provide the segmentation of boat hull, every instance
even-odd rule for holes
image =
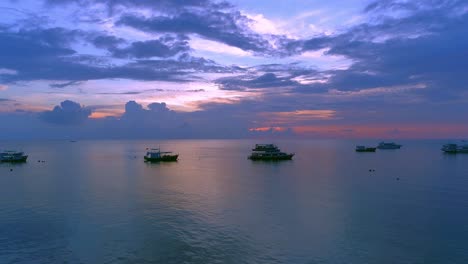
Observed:
[[[9,158],[11,157],[2,157],[0,160],[0,162],[17,163],[19,163],[26,162],[28,157],[27,155],[25,156],[19,157],[15,157]]]
[[[356,149],[356,152],[376,152],[376,148],[366,148],[364,149]]]
[[[380,146],[376,148],[380,149],[384,149],[382,150],[391,149],[399,149],[402,147],[400,146]]]
[[[252,155],[248,157],[250,160],[257,161],[277,161],[286,160],[290,160],[293,158],[294,154],[285,154],[287,155],[277,156],[256,156]]]
[[[156,158],[152,158],[145,156],[144,155],[144,160],[147,162],[166,162],[177,161],[178,157],[178,155],[167,155]]]
[[[442,149],[443,152],[449,154],[468,154],[468,150],[446,150]]]

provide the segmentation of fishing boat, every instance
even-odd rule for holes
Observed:
[[[251,155],[248,158],[255,161],[258,160],[272,161],[287,160],[291,160],[292,158],[295,154],[293,153],[286,153],[281,151],[276,145],[272,144],[256,144],[252,151]]]
[[[444,146],[443,144],[442,151],[444,151],[446,153],[450,153],[454,154],[459,153],[468,153],[468,145],[464,144],[466,145],[449,144],[445,144]]]
[[[356,146],[356,152],[374,152],[376,151],[376,147],[372,147],[360,146]]]
[[[25,152],[21,152],[8,150],[0,153],[0,162],[26,162],[28,156],[23,153]]]
[[[380,142],[378,146],[376,147],[379,149],[399,149],[403,146],[398,144],[397,144],[393,142]]]
[[[172,152],[167,151],[163,152],[158,148],[154,148],[156,149],[149,149],[144,157],[144,160],[148,162],[152,162],[169,161],[177,161],[179,155]]]

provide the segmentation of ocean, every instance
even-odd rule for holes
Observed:
[[[172,140],[123,141],[104,141],[46,141],[0,142],[0,149],[22,149],[30,156],[25,164],[0,164],[0,263],[293,263],[309,264],[346,263],[468,263],[468,154],[446,155],[439,149],[447,141],[400,141],[404,146],[399,150],[379,150],[375,153],[355,153],[354,148],[356,144],[377,145],[377,140],[272,140],[284,151],[297,153],[291,161],[271,162],[251,161],[246,158],[255,143],[270,143],[262,140]],[[180,153],[178,162],[152,164],[143,162],[146,147],[158,147]]]

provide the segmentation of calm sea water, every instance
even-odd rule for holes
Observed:
[[[441,153],[440,148],[444,141],[406,141],[402,149],[363,153],[354,153],[354,145],[363,142],[343,141],[275,141],[283,150],[297,153],[294,160],[281,162],[252,162],[246,158],[255,142],[246,140],[182,140],[178,141],[91,141],[1,142],[0,148],[20,147],[31,156],[26,164],[0,164],[0,263],[306,263],[468,263],[468,155],[449,155]],[[180,160],[175,163],[148,164],[143,162],[145,147],[160,146],[180,153]]]

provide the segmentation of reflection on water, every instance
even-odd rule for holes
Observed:
[[[422,141],[406,142],[401,150],[379,151],[375,153],[355,153],[354,144],[362,142],[332,141],[276,141],[283,150],[297,153],[292,161],[276,162],[254,162],[246,158],[255,142],[246,140],[211,140],[199,141],[181,140],[177,141],[137,141],[23,142],[21,147],[31,156],[26,164],[0,164],[0,263],[330,263],[468,263],[468,159],[468,155],[443,155],[440,150],[441,142]],[[143,163],[146,147],[157,146],[180,153],[179,161],[167,163]],[[20,143],[3,142],[2,146],[14,148]]]

